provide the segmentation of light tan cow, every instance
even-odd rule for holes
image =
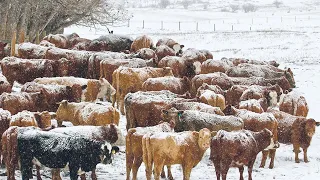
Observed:
[[[133,42],[131,45],[130,51],[134,53],[143,48],[153,48],[154,46],[153,42],[151,38],[145,35],[144,35],[137,37]]]
[[[142,142],[143,150],[143,160],[146,166],[146,174],[147,180],[151,180],[152,171],[152,167],[154,163],[154,170],[155,180],[160,180],[160,174],[162,170],[164,165],[182,164],[183,173],[183,180],[190,180],[190,175],[192,168],[196,166],[201,160],[205,152],[210,146],[211,133],[208,129],[204,128],[199,131],[187,131],[179,133],[166,133],[164,132],[152,134],[149,133],[143,136]]]
[[[171,123],[165,122],[159,124],[159,125],[148,127],[138,127],[129,129],[126,138],[126,164],[127,176],[127,180],[130,180],[130,175],[131,169],[133,175],[132,179],[135,180],[137,179],[137,173],[140,166],[143,160],[142,141],[142,136],[148,133],[165,132],[174,132],[174,127],[175,125],[173,121],[169,122]],[[172,180],[172,173],[171,175],[170,167],[166,167],[168,168],[168,178]]]
[[[149,78],[161,77],[168,76],[173,76],[172,69],[168,67],[160,68],[145,67],[141,68],[136,68],[120,67],[114,71],[112,75],[113,83],[112,81],[112,86],[117,88],[116,89],[116,96],[113,100],[113,107],[116,101],[118,109],[120,106],[120,111],[123,115],[124,113],[124,98],[127,93],[132,92],[136,92],[140,90],[142,90],[142,84]]]
[[[197,95],[201,102],[208,104],[214,107],[220,107],[220,109],[224,110],[226,105],[224,96],[222,94],[218,94],[213,91],[209,90],[200,90],[199,92],[198,90],[198,95]]]
[[[117,125],[119,125],[120,114],[119,111],[111,106],[111,103],[106,103],[105,105],[100,103],[83,102],[77,103],[70,103],[65,100],[63,100],[60,104],[60,105],[56,113],[56,119],[58,123],[59,126],[61,126],[63,121],[69,121],[74,125],[91,125],[100,126],[109,124],[113,123]]]
[[[280,98],[279,106],[279,110],[290,114],[292,115],[299,116],[307,117],[309,109],[305,97],[301,95],[302,94],[295,91],[291,91],[291,92],[286,91]]]

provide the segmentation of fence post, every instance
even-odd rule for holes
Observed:
[[[181,29],[181,22],[179,20],[179,32]]]
[[[128,22],[127,27],[130,27],[130,19],[128,19]]]
[[[161,21],[161,30],[163,30],[163,21]]]
[[[198,21],[196,24],[196,31],[198,31]]]
[[[15,52],[16,38],[16,32],[14,31],[12,35],[11,46],[11,56],[15,56]]]
[[[143,19],[143,27],[142,27],[144,30],[144,26],[145,24]]]
[[[232,32],[233,30],[233,24],[232,26]]]
[[[216,27],[214,23],[214,31],[216,31]]]

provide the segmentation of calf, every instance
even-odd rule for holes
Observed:
[[[244,128],[244,122],[240,118],[232,116],[222,116],[214,114],[207,113],[196,111],[188,110],[182,111],[184,110],[177,110],[174,108],[172,108],[168,110],[162,110],[162,114],[163,120],[167,122],[171,121],[175,122],[175,132],[190,131],[198,131],[203,128],[207,128],[211,131],[217,131],[221,129],[228,130],[228,131],[239,130]]]
[[[84,171],[90,171],[94,169],[99,162],[107,163],[111,163],[111,154],[114,149],[109,143],[105,143],[89,139],[82,136],[70,136],[65,134],[50,132],[41,131],[36,129],[24,130],[18,130],[18,150],[20,158],[22,177],[22,179],[27,179],[32,178],[32,161],[34,157],[42,164],[50,168],[64,168],[68,163],[70,171],[70,180],[78,180],[78,172],[79,168]]]
[[[309,109],[308,105],[304,96],[301,95],[301,93],[295,91],[291,91],[291,92],[286,91],[282,96],[280,99],[279,106],[279,110],[285,112],[286,112],[292,115],[299,116],[307,117]]]
[[[270,113],[261,113],[261,114],[253,112],[243,109],[237,109],[234,107],[229,105],[222,111],[227,115],[232,115],[234,116],[242,119],[244,123],[244,129],[250,130],[255,132],[260,131],[266,128],[272,132],[273,136],[273,142],[278,146],[274,148],[263,150],[262,155],[262,160],[260,166],[262,169],[265,165],[268,154],[269,152],[271,161],[270,162],[269,167],[271,170],[274,166],[274,161],[276,150],[277,147],[279,147],[278,138],[278,123],[275,117]]]
[[[168,90],[176,94],[181,94],[181,95],[189,91],[190,89],[191,84],[190,80],[186,77],[180,78],[172,77],[168,76],[170,77],[166,77],[148,78],[142,85],[142,90],[145,91],[155,91]]]
[[[183,172],[183,180],[189,180],[192,168],[196,166],[201,160],[206,150],[209,148],[210,144],[211,133],[208,129],[204,128],[198,132],[194,131],[189,131],[178,133],[166,133],[164,132],[151,134],[149,133],[143,136],[142,140],[143,154],[143,160],[146,166],[146,174],[147,180],[151,180],[152,168],[154,163],[154,172],[155,180],[160,180],[160,174],[162,170],[164,165],[182,164]]]
[[[320,122],[316,122],[315,120],[311,118],[307,118],[299,116],[294,116],[284,112],[268,108],[268,112],[270,112],[274,115],[278,122],[278,132],[279,142],[288,144],[293,144],[293,147],[295,155],[295,162],[299,164],[300,161],[298,156],[300,151],[300,146],[303,150],[304,154],[304,162],[309,162],[307,154],[307,151],[310,145],[312,138],[315,133],[316,126],[320,126]]]
[[[226,178],[229,168],[233,166],[239,168],[240,176],[240,180],[243,180],[244,165],[248,166],[248,172],[249,176],[248,179],[252,180],[252,173],[253,167],[257,154],[263,150],[273,148],[272,137],[273,135],[271,131],[266,128],[258,132],[254,132],[246,130],[236,131],[232,132],[228,132],[223,130],[218,131],[216,136],[212,138],[210,146],[210,159],[214,163],[216,174],[217,180],[220,180],[220,176],[222,176],[222,180],[226,180]]]
[[[135,68],[119,67],[118,69],[113,72],[112,76],[113,80],[112,85],[114,87],[116,87],[116,98],[114,98],[117,103],[117,107],[119,108],[121,113],[124,114],[124,103],[123,103],[125,95],[130,92],[136,92],[140,90],[142,90],[142,86],[143,82],[149,78],[161,77],[168,76],[173,76],[172,70],[170,67],[158,68],[145,67],[143,68]],[[114,106],[115,102],[113,102]]]
[[[113,107],[112,107],[110,103],[103,105],[99,103],[94,103],[86,102],[74,103],[63,100],[60,104],[58,109],[56,113],[56,119],[58,123],[59,126],[61,126],[63,121],[70,121],[73,125],[77,126],[78,125],[93,125],[98,126],[105,125],[113,123],[117,125],[119,125],[120,114],[118,110]]]
[[[171,123],[165,122],[163,122],[158,125],[149,127],[142,127],[130,128],[128,131],[126,138],[126,160],[127,180],[130,180],[130,174],[132,169],[133,178],[131,179],[136,180],[137,178],[137,173],[140,166],[143,160],[142,140],[143,136],[144,135],[148,133],[169,132],[174,132],[174,125],[175,125],[173,121],[169,122]],[[170,166],[166,166],[168,167],[168,178],[173,180],[171,172],[170,167]]]

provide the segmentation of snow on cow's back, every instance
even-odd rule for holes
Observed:
[[[167,122],[165,122],[158,125],[149,127],[137,127],[135,128],[136,130],[135,134],[139,135],[143,135],[148,133],[165,132],[174,132],[174,129],[169,126],[171,125]]]
[[[251,132],[252,131],[244,130],[234,131],[228,132],[224,130],[219,130],[216,136],[216,137],[223,140],[234,142],[241,142],[242,146],[247,147],[251,146],[250,145],[250,144],[255,143],[254,138]]]
[[[129,93],[127,94],[125,99],[130,98],[128,97],[132,98],[133,101],[138,103],[140,104],[144,104],[152,102],[156,102],[171,101],[174,99],[179,99],[177,94],[171,92],[167,90],[163,90],[161,91],[146,91],[148,92],[139,91],[135,93]],[[180,98],[181,100],[184,98]]]
[[[154,134],[149,138],[151,139],[168,140],[173,140],[177,146],[181,146],[189,144],[188,143],[188,141],[192,135],[193,132],[191,131],[185,131],[183,132],[176,133],[172,132],[161,132]]]

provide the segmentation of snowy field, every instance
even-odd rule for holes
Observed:
[[[171,38],[185,45],[186,48],[208,49],[213,53],[215,60],[224,57],[241,57],[260,60],[275,60],[280,63],[281,68],[290,67],[294,73],[297,87],[295,90],[302,92],[306,98],[309,105],[309,117],[320,122],[320,116],[318,112],[320,105],[320,74],[320,6],[317,0],[283,0],[283,5],[278,9],[270,5],[273,1],[269,0],[263,1],[263,5],[260,1],[251,1],[259,4],[259,9],[255,12],[245,13],[239,10],[237,13],[221,12],[221,8],[228,7],[228,2],[240,3],[241,1],[228,0],[219,2],[217,6],[207,10],[203,10],[196,7],[187,10],[177,7],[163,10],[155,9],[130,9],[134,16],[129,23],[129,28],[126,22],[123,26],[109,28],[117,34],[126,34],[134,38],[145,33],[153,38],[154,42],[163,37]],[[260,168],[261,154],[258,155],[253,172],[253,179],[258,180],[316,180],[320,178],[320,127],[318,127],[308,152],[310,163],[304,163],[301,152],[300,156],[301,164],[294,163],[293,145],[281,145],[276,154],[274,169]],[[112,164],[108,165],[98,164],[97,169],[98,179],[122,180],[126,178],[125,155],[125,147],[121,147],[122,152],[116,156]],[[216,179],[213,163],[209,161],[210,150],[207,150],[202,160],[192,171],[191,180]],[[77,32],[81,37],[93,39],[108,32],[102,28],[93,30],[81,27],[71,27],[66,29],[65,33]],[[182,179],[182,169],[176,164],[173,168],[173,175],[176,180]],[[228,180],[239,179],[238,169],[230,168],[228,175]],[[145,180],[144,164],[142,164],[138,173],[138,180]],[[126,119],[123,115],[121,118],[120,127],[125,130]],[[50,179],[50,171],[46,169],[41,172],[45,175],[45,179]],[[69,179],[68,173],[61,172],[63,179]],[[19,180],[21,175],[17,170],[16,175]],[[245,179],[247,179],[247,172],[245,167]],[[181,24],[180,31],[178,25],[179,20]],[[142,28],[143,19],[146,25]],[[198,21],[198,32],[195,26]],[[163,29],[161,29],[161,21],[163,21]],[[0,179],[6,179],[2,175]],[[216,28],[214,32],[214,23]]]

